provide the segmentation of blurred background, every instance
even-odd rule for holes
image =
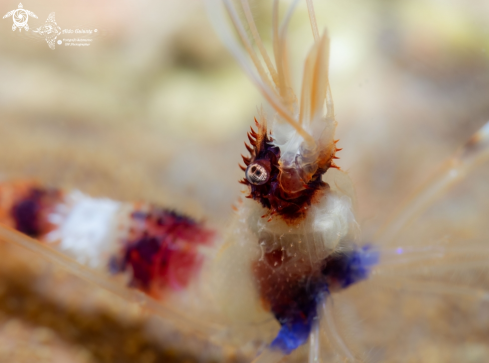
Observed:
[[[57,46],[52,51],[45,41],[12,29],[13,18],[0,19],[0,180],[35,179],[52,186],[79,189],[89,194],[130,201],[143,200],[169,206],[222,227],[227,223],[230,209],[240,193],[240,153],[245,153],[246,132],[263,100],[218,39],[207,18],[202,0],[98,0],[33,0],[22,5],[39,17],[28,19],[31,31],[43,25],[53,11],[60,29],[95,28],[101,30],[88,47]],[[358,218],[367,241],[404,198],[489,119],[489,2],[484,0],[414,1],[388,0],[320,0],[315,2],[319,27],[327,27],[332,40],[330,75],[338,128],[340,166],[350,174],[358,191]],[[18,248],[2,244],[1,249],[7,261],[0,264],[0,362],[142,362],[216,360],[223,356],[222,350],[199,339],[182,351],[181,344],[189,340],[161,332],[159,318],[144,315],[144,310],[69,275]],[[289,31],[293,67],[298,85],[303,59],[312,38],[304,3],[299,5]],[[477,185],[460,187],[453,206],[465,205],[465,210],[474,211],[472,200],[487,198],[486,173],[480,172],[470,179]],[[271,3],[257,0],[251,5],[264,40],[270,45]],[[1,1],[1,16],[18,7],[17,1]],[[478,344],[476,359],[489,357],[488,348]],[[422,362],[447,361],[431,356]],[[480,222],[469,224],[475,234]],[[228,360],[240,360],[237,356],[225,355]]]

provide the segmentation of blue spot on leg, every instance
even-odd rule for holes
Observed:
[[[289,354],[299,347],[307,342],[312,328],[313,322],[317,317],[317,308],[328,296],[331,291],[338,291],[346,288],[362,280],[367,279],[373,266],[379,262],[379,252],[369,245],[361,247],[356,247],[348,252],[331,255],[324,260],[320,271],[314,270],[310,271],[310,275],[289,282],[284,290],[271,290],[267,300],[271,303],[272,311],[281,325],[281,329],[269,348],[279,350],[285,354]]]
[[[298,323],[290,325],[283,325],[275,339],[272,342],[270,346],[272,349],[276,349],[281,351],[286,354],[289,354],[300,346],[306,343],[308,339],[311,329],[311,325],[308,321],[306,324],[302,323]]]
[[[363,280],[367,279],[370,274],[372,267],[376,265],[379,261],[379,253],[371,245],[366,245],[344,254],[332,255],[324,260],[322,272],[331,291],[335,291],[349,287],[351,285]]]

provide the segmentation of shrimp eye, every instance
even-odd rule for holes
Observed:
[[[264,184],[268,181],[269,177],[269,171],[262,165],[258,163],[251,163],[247,168],[245,172],[245,176],[248,181],[252,184],[256,185],[260,185]]]

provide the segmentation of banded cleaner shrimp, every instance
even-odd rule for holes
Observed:
[[[401,286],[401,290],[410,288],[415,290],[416,299],[425,302],[420,310],[416,309],[416,305],[414,305],[414,310],[412,304],[406,307],[405,302],[409,299],[404,297],[399,298],[396,296],[391,300],[389,301],[388,298],[382,299],[383,295],[380,293],[372,294],[372,285],[375,281],[373,278],[371,285],[369,280],[363,284],[359,284],[353,291],[353,288],[339,294],[337,298],[335,298],[335,304],[334,308],[340,308],[345,309],[346,313],[352,314],[352,311],[358,311],[358,315],[356,320],[372,323],[372,321],[380,324],[377,329],[367,328],[366,323],[364,328],[358,329],[360,333],[340,331],[341,334],[345,334],[349,338],[345,340],[338,339],[338,334],[332,334],[330,331],[330,336],[331,344],[336,347],[340,354],[351,360],[352,357],[358,357],[359,360],[363,357],[357,355],[356,350],[354,350],[355,354],[351,352],[353,348],[347,348],[347,346],[352,344],[358,339],[360,343],[367,342],[365,345],[357,348],[360,352],[367,351],[373,347],[378,347],[383,346],[379,343],[368,343],[369,339],[375,340],[376,339],[384,339],[389,342],[387,345],[388,349],[386,349],[381,353],[385,356],[377,357],[376,360],[387,359],[395,359],[399,357],[398,354],[404,349],[411,349],[414,347],[422,346],[418,340],[423,338],[425,335],[421,333],[418,337],[414,336],[410,336],[408,343],[399,338],[399,342],[396,346],[397,336],[386,336],[391,329],[395,331],[397,327],[401,332],[403,327],[396,326],[400,320],[402,325],[402,323],[406,323],[410,319],[402,319],[397,315],[415,315],[419,317],[423,316],[421,313],[425,310],[429,312],[434,303],[428,299],[428,301],[424,301],[420,296],[420,292],[427,292],[429,288],[421,283],[414,286],[406,282],[405,286]],[[442,254],[445,255],[441,260],[441,266],[438,268],[447,268],[446,263],[450,261],[451,254],[455,256],[456,259],[461,258],[460,256],[467,256],[469,259],[470,267],[477,267],[474,263],[475,260],[473,255],[476,253],[481,257],[479,262],[484,263],[486,262],[482,253],[483,251],[477,243],[471,246],[463,246],[467,248],[461,249],[451,248],[445,244],[442,244],[438,247],[431,242],[430,248],[426,249],[426,245],[422,248],[415,246],[411,247],[411,251],[409,251],[409,246],[412,246],[413,240],[417,241],[418,239],[422,244],[423,239],[418,236],[414,235],[415,236],[410,238],[405,233],[402,238],[406,238],[406,243],[395,242],[395,246],[392,250],[385,250],[384,253],[388,253],[391,251],[394,256],[400,256],[401,261],[397,261],[390,256],[389,260],[394,265],[394,269],[390,271],[391,275],[394,272],[399,273],[399,267],[403,262],[405,267],[407,264],[407,269],[415,267],[420,274],[426,272],[419,268],[420,264],[430,259],[438,260]],[[471,296],[471,291],[466,289],[456,289],[452,286],[447,286],[440,283],[435,283],[436,289],[449,295],[467,295]],[[386,313],[386,309],[385,307],[389,302],[393,305],[397,307],[391,309],[396,316],[389,323],[395,326],[389,326],[389,324],[385,324],[386,319],[385,316],[377,320],[375,314]],[[143,297],[139,297],[143,300],[153,309],[157,310],[168,319],[171,320],[175,318],[170,315],[173,315],[166,312],[169,310],[161,309],[159,305],[151,305],[152,300],[147,300]],[[340,314],[333,315],[326,313],[322,319],[328,322],[327,326],[331,329],[334,323],[332,319],[336,319],[340,317]],[[387,288],[398,288],[400,287],[395,285],[400,283],[398,281],[410,281],[407,279],[402,279],[403,276],[398,276],[392,281],[387,281]],[[354,303],[360,303],[366,304],[363,300],[368,297],[375,300],[373,302],[382,302],[377,304],[367,304],[368,306],[362,306],[362,308],[356,309]],[[388,243],[392,238],[387,238],[390,233],[391,237],[394,232],[387,230],[386,234],[380,236],[373,240],[379,240],[386,239]],[[243,320],[237,324],[238,330],[242,334],[247,335],[244,331],[247,324],[243,324]],[[266,339],[267,332],[263,333],[262,330],[264,330],[262,325],[260,332],[266,337],[258,340],[265,344],[269,343],[272,338],[273,340],[273,335],[270,336],[270,341]],[[236,304],[229,304],[228,315],[236,312],[238,309]],[[311,343],[313,354],[310,354],[313,360],[315,355],[316,340],[311,338],[310,344]],[[467,158],[457,158],[452,162],[455,164],[459,163],[463,166]],[[185,317],[179,316],[181,317],[176,319],[178,324],[183,328]],[[424,229],[424,233],[426,233],[427,227],[419,228],[413,229],[419,233]],[[463,268],[459,262],[461,261],[456,261],[457,263],[454,262],[456,268]],[[70,261],[67,268],[72,268],[77,265]],[[428,271],[427,273],[431,276],[436,276],[436,271]],[[126,294],[119,290],[119,294],[124,294],[127,298],[131,298],[132,294]],[[434,332],[431,332],[430,336],[443,336],[435,334],[437,330],[433,327]],[[319,336],[313,331],[313,337],[317,337],[318,341],[323,338],[319,335]],[[63,256],[55,255],[59,257],[58,263],[62,263],[64,260]],[[384,306],[381,312],[374,310],[378,306]],[[297,359],[297,355],[301,354],[301,352],[297,351],[291,357]],[[480,138],[479,143],[470,143],[469,145],[481,145],[480,142],[485,139]],[[361,323],[349,321],[353,324],[346,324],[346,326],[358,324],[359,327]],[[89,274],[89,271],[78,271],[78,274]],[[91,278],[97,279],[99,285],[103,279],[98,279],[97,275]],[[399,246],[404,246],[407,252],[399,250]],[[326,350],[326,354],[330,354],[328,349],[324,347],[324,343],[320,345]],[[274,328],[272,330],[276,328],[276,322],[268,321],[269,324],[274,324]],[[380,265],[379,269],[386,269],[390,266],[384,266]],[[208,324],[204,324],[203,330],[209,329]],[[408,215],[407,217],[401,218],[403,219],[409,220],[412,215]],[[219,261],[226,261],[224,254]],[[230,251],[229,248],[223,250],[223,254]],[[108,284],[109,288],[115,289],[113,284]],[[404,357],[409,357],[409,354],[413,354],[408,352],[409,353],[404,353]],[[469,156],[472,154],[463,153],[462,156]],[[251,329],[253,334],[257,335],[255,329]],[[435,344],[436,342],[436,338],[434,343],[431,339],[429,344]],[[41,248],[38,252],[40,255],[44,249]],[[382,271],[374,271],[372,272],[381,274]],[[234,254],[241,258],[244,255]],[[403,307],[402,311],[398,311],[400,306]],[[233,264],[233,267],[237,268],[238,264]],[[380,290],[375,286],[375,292]],[[166,309],[170,309],[172,306],[166,306]],[[345,324],[341,324],[338,329],[340,329]],[[330,303],[333,299],[325,300]],[[371,332],[373,329],[375,332],[375,336]],[[417,326],[424,327],[421,323]],[[262,356],[261,360],[267,357],[266,356]],[[411,213],[415,215],[417,210]],[[226,338],[220,338],[225,342]],[[359,293],[358,289],[364,290]],[[380,333],[386,332],[384,336]],[[335,183],[329,182],[332,186]],[[458,169],[458,171],[463,171],[463,169]],[[407,257],[408,261],[403,261]],[[462,334],[466,329],[462,329]],[[52,251],[49,255],[53,256]],[[367,314],[363,317],[362,313]],[[444,331],[441,328],[439,332]],[[237,258],[236,261],[232,260],[237,263],[238,259]],[[196,320],[191,319],[194,323]],[[483,132],[480,136],[484,136]],[[351,310],[347,310],[349,306]],[[242,347],[242,349],[246,349],[246,347]],[[478,140],[476,137],[474,141]],[[197,319],[201,321],[204,319]],[[397,228],[394,231],[401,228]],[[218,326],[217,329],[221,329]]]

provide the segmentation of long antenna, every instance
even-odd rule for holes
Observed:
[[[483,127],[476,132],[462,148],[457,151],[450,159],[445,162],[435,175],[417,190],[406,202],[402,203],[398,211],[377,234],[376,238],[381,243],[385,243],[390,244],[395,242],[395,237],[399,235],[410,223],[436,201],[441,196],[452,187],[465,178],[470,171],[485,161],[489,158],[489,121]]]
[[[310,21],[313,34],[315,42],[319,40],[319,34],[316,20],[315,15],[313,4],[312,0],[306,0],[307,4]]]
[[[277,83],[276,77],[277,77],[276,71],[270,59],[259,34],[255,23],[253,17],[249,4],[247,0],[241,0],[242,7],[244,11],[247,21],[255,43],[259,49],[260,52],[275,83]]]

